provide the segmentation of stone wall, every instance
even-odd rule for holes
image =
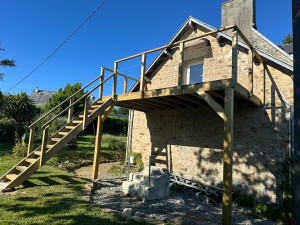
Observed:
[[[280,198],[280,186],[285,178],[283,171],[288,151],[288,113],[283,98],[293,104],[293,86],[290,76],[272,66],[268,66],[266,76],[266,104],[262,107],[258,107],[246,102],[235,104],[234,119],[234,150],[233,181],[234,187],[246,193],[251,194],[259,199],[275,202]],[[155,111],[147,113],[135,111],[133,123],[132,144],[132,152],[142,152],[145,165],[148,165],[148,157],[151,151],[156,158],[156,165],[167,167],[170,172],[181,173],[185,176],[207,184],[222,187],[223,167],[223,121],[210,107],[206,106],[193,108]],[[231,45],[227,44],[221,46],[216,42],[215,37],[206,37],[211,43],[211,48],[196,46],[185,49],[186,63],[192,60],[204,60],[204,81],[218,80],[231,77]],[[173,58],[166,61],[158,67],[151,78],[151,84],[146,88],[153,89],[175,86],[177,85],[178,63],[178,49],[174,49]],[[247,88],[248,82],[248,56],[245,50],[239,48],[239,63],[238,82]],[[260,79],[262,75],[259,62],[254,63],[254,93],[259,95],[262,80]],[[205,32],[198,27],[197,31],[189,31],[181,38],[186,38],[201,34]]]

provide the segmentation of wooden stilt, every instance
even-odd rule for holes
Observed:
[[[144,97],[145,85],[145,78],[146,62],[146,54],[143,54],[142,57],[141,71],[140,84],[140,94],[142,98]]]
[[[251,49],[248,50],[249,61],[248,76],[248,87],[250,96],[253,96],[253,50]]]
[[[98,117],[97,126],[97,130],[95,144],[94,159],[93,163],[93,167],[92,180],[96,180],[98,177],[98,172],[100,160],[101,144],[102,138],[103,124],[103,120],[101,118],[102,115],[101,115],[99,116]]]
[[[225,116],[224,121],[224,160],[223,165],[224,163],[223,172],[223,196],[222,200],[223,204],[222,215],[222,225],[230,225],[231,223],[232,196],[232,156],[233,148],[232,150],[233,144],[233,124],[234,102],[234,88],[226,88],[225,91],[225,101],[224,112]]]
[[[179,61],[178,78],[178,86],[181,91],[182,89],[183,81],[184,65],[184,43],[182,43],[184,42],[180,43],[180,48],[179,52],[180,56]]]

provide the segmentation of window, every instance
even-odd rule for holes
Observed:
[[[198,62],[196,63],[188,64],[187,67],[187,84],[201,83],[203,80],[203,62]]]

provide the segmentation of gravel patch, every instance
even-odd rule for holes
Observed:
[[[198,199],[181,192],[177,192],[170,190],[170,195],[168,198],[159,200],[144,202],[142,200],[128,196],[123,195],[121,186],[123,181],[127,177],[123,178],[109,175],[106,174],[101,176],[100,180],[94,184],[93,193],[91,197],[91,202],[94,204],[101,205],[101,208],[106,209],[107,211],[123,213],[129,209],[133,209],[131,215],[126,214],[129,219],[139,219],[141,218],[151,223],[160,224],[167,222],[178,224],[186,224],[190,225],[199,224],[221,224],[222,212],[222,207],[217,207],[208,203],[202,202]],[[259,219],[254,218],[249,215],[251,211],[248,209],[233,205],[232,216],[232,224],[262,224],[267,225],[276,223],[265,218]]]

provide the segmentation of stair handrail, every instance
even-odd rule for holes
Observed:
[[[119,75],[129,79],[134,80],[134,81],[139,82],[139,80],[133,78],[126,75],[122,74],[118,72],[117,71],[117,75]],[[114,73],[114,71],[105,67],[103,67],[104,69],[113,73]]]
[[[68,101],[79,93],[92,84],[99,79],[102,75],[99,76],[89,83],[79,90],[77,91],[66,99],[52,109],[38,119],[30,125],[29,124],[28,128],[32,128],[35,125],[40,121],[46,117],[60,106],[67,102]]]
[[[53,121],[67,111],[67,110],[75,105],[83,99],[85,98],[92,92],[102,85],[109,79],[113,76],[114,76],[114,73],[113,73],[99,84],[92,89],[88,92],[78,99],[73,103],[71,104],[63,110],[57,114],[47,122],[41,127],[43,129]]]

